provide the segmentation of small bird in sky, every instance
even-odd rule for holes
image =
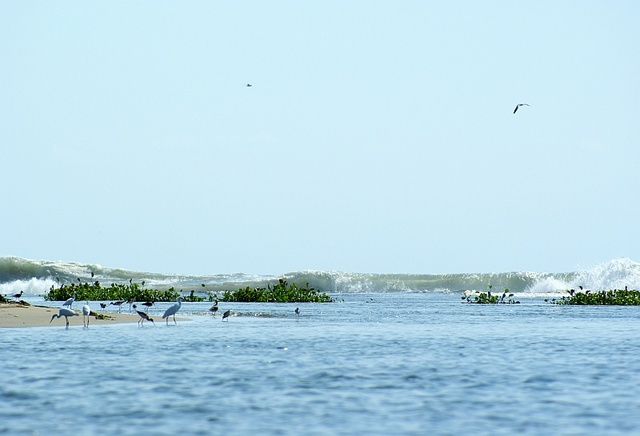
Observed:
[[[517,104],[513,112],[514,115],[517,111],[519,107],[524,106],[530,106],[529,104],[523,103],[519,103],[521,104]]]
[[[247,87],[251,87],[254,86],[250,83],[247,83],[246,86]]]

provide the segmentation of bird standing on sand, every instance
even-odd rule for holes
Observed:
[[[86,304],[82,306],[83,318],[83,324],[85,328],[89,328],[89,322],[91,311],[88,301],[86,301]],[[86,322],[85,320],[86,317]]]
[[[517,111],[519,107],[524,106],[530,106],[529,104],[523,103],[519,103],[521,104],[517,104],[513,112],[514,115]]]
[[[136,310],[137,314],[140,316],[140,320],[138,322],[139,326],[143,326],[144,321],[151,321],[155,326],[154,320],[146,313],[145,312]]]
[[[216,300],[213,306],[209,309],[213,314],[215,316],[219,308],[218,307],[218,300]]]
[[[166,325],[168,325],[168,320],[170,316],[173,316],[174,323],[177,325],[176,319],[175,318],[175,314],[180,310],[181,306],[181,302],[183,301],[183,296],[182,298],[181,296],[177,298],[177,302],[168,308],[167,308],[162,317],[162,319],[166,319]]]
[[[11,295],[10,296],[17,300],[20,299],[23,294],[24,291],[20,291],[20,293]]]
[[[76,312],[72,310],[65,307],[61,307],[58,314],[54,314],[51,319],[50,324],[54,318],[60,318],[64,316],[66,321],[66,326],[68,329],[69,323],[68,316],[79,316]]]
[[[70,310],[72,307],[72,305],[76,298],[72,297],[68,299],[62,304],[63,307],[67,306]]]
[[[223,322],[226,318],[228,322],[228,319],[231,313],[231,312],[230,308],[229,310],[225,311],[222,316],[222,320]]]

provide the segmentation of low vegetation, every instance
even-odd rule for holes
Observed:
[[[84,282],[79,279],[77,283],[63,284],[51,287],[44,297],[48,301],[64,301],[72,297],[79,301],[134,301],[171,302],[182,296],[185,302],[198,302],[219,300],[227,302],[332,302],[331,298],[326,294],[309,287],[308,283],[303,287],[299,287],[294,283],[290,284],[281,278],[278,283],[262,288],[247,287],[232,291],[226,291],[220,296],[211,293],[207,298],[196,294],[194,289],[186,295],[172,287],[166,290],[161,290],[146,288],[144,280],[141,284],[130,281],[124,284],[113,283],[108,286],[103,286],[99,281],[91,282]],[[206,286],[202,284],[203,292],[206,292]]]
[[[144,288],[144,281],[140,284],[131,281],[127,284],[119,284],[113,283],[106,287],[101,285],[98,281],[92,282],[83,282],[78,279],[78,283],[62,284],[58,287],[52,286],[43,298],[48,301],[64,301],[72,297],[79,301],[107,301],[111,300],[165,302],[175,301],[181,294],[172,287],[166,290],[157,290]]]
[[[551,300],[552,303],[563,305],[640,305],[640,291],[634,290],[626,290],[615,289],[613,290],[606,290],[594,292],[588,290],[584,291],[577,291],[571,290],[567,291],[569,295],[556,300]]]
[[[520,304],[520,302],[513,299],[514,294],[509,292],[509,289],[505,289],[502,294],[492,294],[492,285],[489,285],[487,292],[471,291],[465,291],[461,298],[468,303],[479,304]]]
[[[283,279],[279,279],[278,283],[273,285],[269,285],[265,288],[256,288],[248,287],[239,289],[235,291],[225,291],[220,299],[221,301],[230,302],[277,302],[281,303],[292,302],[312,302],[321,303],[334,301],[325,293],[321,293],[313,288],[310,288],[308,283],[303,287],[298,287],[295,283],[289,284]]]

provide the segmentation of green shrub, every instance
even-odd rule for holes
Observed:
[[[596,292],[592,292],[588,290],[584,292],[566,291],[571,295],[565,296],[558,300],[552,300],[552,303],[563,305],[640,305],[640,291],[623,289],[625,290],[613,289],[615,290],[605,290]]]
[[[281,303],[296,302],[316,302],[320,303],[334,301],[325,293],[321,293],[314,289],[309,287],[308,283],[303,287],[298,287],[295,283],[289,284],[283,279],[279,279],[278,283],[273,285],[269,284],[266,288],[256,288],[248,287],[239,289],[235,291],[225,291],[220,299],[226,302],[277,302]]]
[[[172,287],[166,290],[157,290],[144,288],[144,281],[141,285],[131,281],[127,284],[119,284],[113,283],[107,287],[102,286],[98,281],[92,283],[86,282],[82,282],[78,278],[78,283],[62,284],[58,287],[52,286],[43,298],[48,301],[64,301],[73,296],[77,301],[104,301],[113,300],[136,301],[168,302],[176,300],[181,294]]]
[[[482,304],[520,304],[520,302],[513,300],[514,294],[509,292],[509,289],[505,289],[502,294],[491,294],[492,285],[489,285],[487,293],[481,292],[466,292],[462,297],[462,299],[467,301],[467,303]]]

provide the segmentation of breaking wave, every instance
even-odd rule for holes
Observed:
[[[160,274],[105,267],[97,264],[85,264],[72,262],[31,260],[17,257],[0,257],[0,293],[6,294],[23,291],[27,294],[45,294],[52,286],[77,281],[99,281],[104,284],[123,283],[131,280],[138,283],[145,282],[145,286],[162,289],[172,287],[183,290],[195,290],[199,292],[220,292],[248,286],[261,287],[283,278],[289,282],[313,287],[324,292],[334,293],[425,292],[455,292],[468,289],[486,290],[489,286],[497,290],[509,289],[513,292],[522,292],[532,296],[552,294],[580,286],[595,290],[621,288],[640,289],[640,264],[627,258],[611,260],[589,269],[563,273],[512,272],[502,273],[418,274],[382,274],[324,271],[302,271],[270,276],[239,273],[233,274],[218,274],[197,276]]]

